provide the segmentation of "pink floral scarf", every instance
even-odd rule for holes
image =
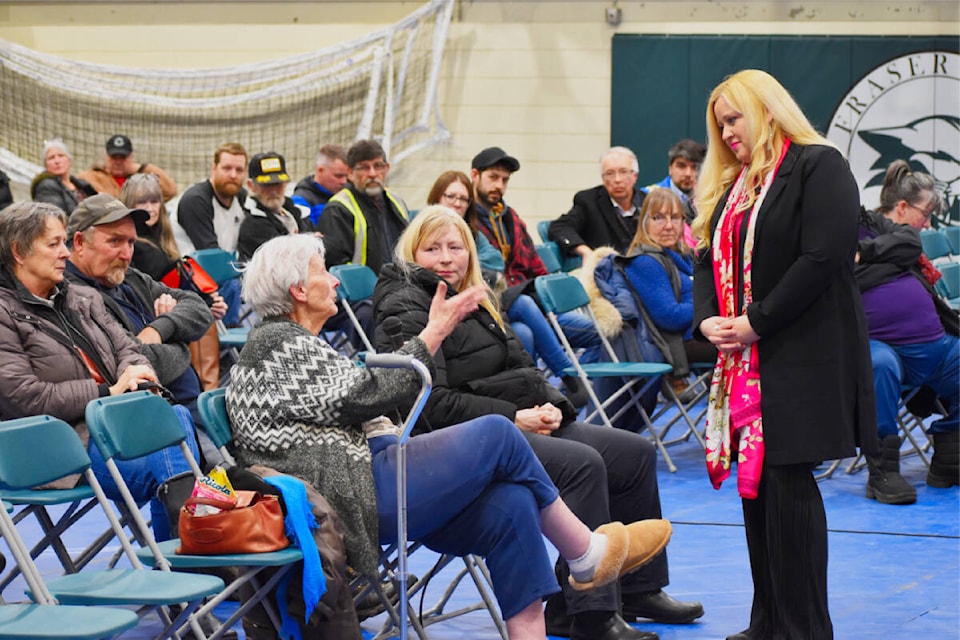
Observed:
[[[745,499],[757,498],[764,457],[764,446],[761,411],[761,392],[758,350],[755,342],[739,352],[719,354],[712,378],[708,406],[706,436],[706,465],[711,482],[716,490],[729,477],[733,453],[737,454],[738,493]],[[764,182],[752,209],[746,210],[747,195],[746,174],[748,165],[743,166],[731,190],[715,231],[712,243],[714,278],[720,317],[731,318],[743,314],[753,301],[752,286],[752,258],[758,213],[791,141],[786,140],[776,166]],[[742,254],[743,306],[738,310],[737,305],[740,270],[738,250]],[[744,215],[749,213],[744,244],[740,248],[739,241]]]

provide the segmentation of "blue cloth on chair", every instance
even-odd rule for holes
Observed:
[[[312,532],[318,527],[307,498],[306,489],[302,481],[292,476],[277,475],[264,478],[264,481],[277,488],[282,495],[287,511],[285,522],[285,532],[292,544],[300,548],[303,554],[303,570],[302,587],[306,613],[304,623],[308,621],[315,607],[326,590],[326,584],[319,553]],[[278,585],[277,594],[278,606],[282,621],[280,637],[286,639],[301,640],[300,628],[289,614],[286,602],[286,596],[292,574],[288,574]]]

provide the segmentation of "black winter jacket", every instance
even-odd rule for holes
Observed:
[[[513,421],[518,410],[549,402],[563,411],[565,424],[575,419],[575,411],[567,399],[544,378],[507,324],[507,331],[501,330],[489,313],[481,308],[462,321],[444,341],[435,356],[436,372],[433,381],[433,389],[423,413],[428,425],[421,421],[417,431],[441,428],[490,414],[502,415]],[[414,264],[407,273],[393,264],[384,265],[374,293],[374,302],[378,328],[375,335],[376,346],[379,351],[394,351],[391,340],[383,330],[383,321],[391,315],[402,321],[402,338],[406,340],[418,334],[427,324],[430,306],[440,277]]]

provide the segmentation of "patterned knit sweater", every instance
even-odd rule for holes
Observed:
[[[231,374],[232,380],[226,394],[227,407],[233,428],[239,461],[245,465],[262,464],[306,480],[328,499],[345,525],[348,562],[361,573],[375,574],[379,556],[377,509],[368,437],[398,433],[398,428],[382,416],[410,402],[419,389],[419,376],[408,370],[362,368],[288,318],[267,318],[252,331]],[[433,369],[433,360],[422,341],[415,339],[408,341],[398,352],[413,355]]]

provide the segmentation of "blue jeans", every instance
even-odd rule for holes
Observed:
[[[518,428],[504,416],[490,415],[411,438],[407,446],[407,506],[409,539],[421,541],[435,551],[457,555],[476,554],[485,557],[492,578],[493,588],[504,618],[511,618],[532,603],[560,590],[540,529],[539,511],[558,499],[559,493]],[[377,499],[380,543],[396,542],[397,516],[396,489],[396,439],[389,435],[370,439]]]
[[[130,460],[114,459],[121,475],[135,500],[140,504],[150,501],[152,527],[157,541],[170,540],[172,536],[165,508],[156,497],[156,490],[162,482],[177,474],[191,469],[178,446],[171,446],[143,457]],[[87,449],[91,460],[91,468],[108,498],[117,501],[122,501],[121,495],[106,466],[103,456],[91,438]],[[184,407],[178,405],[174,407],[184,429],[186,440],[194,458],[198,460],[198,449],[192,420],[189,413]]]
[[[507,315],[516,334],[525,349],[536,360],[538,356],[542,358],[550,370],[557,376],[563,376],[563,370],[572,365],[549,322],[534,300],[529,295],[519,295],[511,306]]]
[[[878,433],[880,437],[897,434],[898,427],[896,417],[902,386],[912,387],[926,385],[935,391],[945,405],[947,415],[931,425],[931,432],[957,431],[960,426],[960,388],[958,381],[960,374],[960,342],[957,337],[945,334],[940,339],[924,343],[904,345],[892,345],[876,340],[870,340],[870,348],[873,367],[877,403]]]
[[[558,321],[573,348],[585,350],[578,359],[582,363],[592,363],[600,361],[603,354],[603,348],[601,339],[591,320],[587,315],[576,312],[567,312],[558,315]]]

